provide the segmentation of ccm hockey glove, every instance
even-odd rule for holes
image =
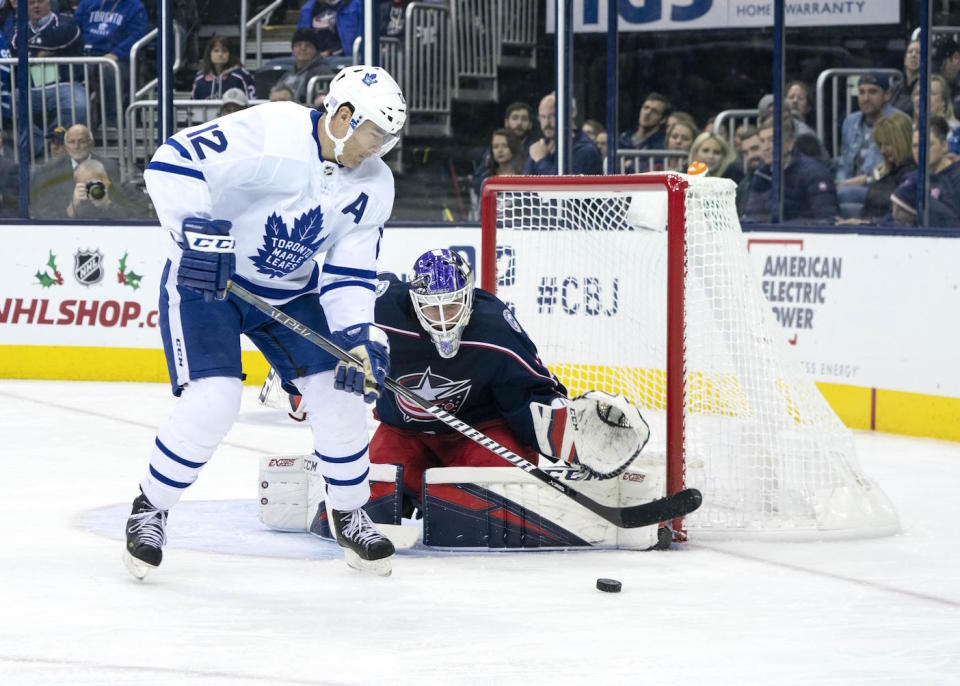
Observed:
[[[227,282],[236,270],[235,239],[229,235],[231,222],[224,220],[212,220],[196,217],[187,217],[183,222],[184,249],[177,275],[177,285],[202,293],[205,302],[225,299]]]
[[[359,324],[331,334],[332,341],[358,359],[359,364],[340,361],[336,366],[334,383],[336,389],[364,396],[365,403],[374,403],[380,396],[380,389],[390,369],[389,352],[389,341],[384,331],[372,324]]]

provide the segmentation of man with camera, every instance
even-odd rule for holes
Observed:
[[[66,208],[66,213],[69,218],[127,219],[138,216],[137,208],[128,200],[126,196],[113,187],[104,165],[99,161],[91,158],[79,164],[74,171],[74,189],[70,204]]]
[[[93,155],[94,139],[90,130],[86,125],[79,124],[70,127],[64,132],[63,143],[67,154],[61,157],[51,159],[31,174],[30,201],[32,217],[59,218],[63,217],[64,207],[76,184],[75,171],[84,162],[90,160],[98,160],[106,171],[107,176],[115,179],[119,177],[119,164],[114,160],[101,159]]]

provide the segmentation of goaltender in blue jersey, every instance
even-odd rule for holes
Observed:
[[[389,344],[385,333],[373,325],[377,264],[384,223],[391,214],[394,196],[392,173],[380,158],[394,146],[407,114],[402,93],[390,74],[377,67],[346,67],[331,82],[322,113],[293,103],[265,103],[174,134],[160,147],[143,174],[161,225],[170,236],[168,260],[161,279],[159,321],[172,387],[179,400],[171,417],[159,430],[126,527],[125,564],[140,579],[161,563],[167,513],[196,479],[239,412],[242,378],[240,336],[245,333],[287,383],[294,384],[318,411],[311,415],[315,451],[326,483],[337,536],[349,565],[379,574],[389,574],[393,545],[380,535],[362,508],[368,499],[368,439],[365,404],[375,401],[389,366]],[[363,364],[344,364],[229,293],[230,279],[351,351]]]
[[[394,380],[536,465],[541,454],[606,479],[626,468],[646,442],[649,432],[638,410],[622,398],[591,390],[579,398],[569,399],[566,389],[541,361],[534,344],[506,304],[489,292],[474,287],[473,272],[460,255],[444,248],[428,251],[417,258],[409,283],[381,273],[375,312],[376,324],[389,335]],[[405,512],[419,505],[424,470],[434,467],[505,467],[510,463],[441,422],[415,404],[390,392],[383,392],[375,405],[379,424],[370,443],[370,462],[402,465]],[[293,418],[312,416],[310,400],[292,398]],[[269,379],[261,398],[273,393]]]

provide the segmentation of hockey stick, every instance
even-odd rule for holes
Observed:
[[[631,528],[649,526],[681,517],[694,511],[701,505],[702,497],[698,490],[690,488],[648,503],[627,507],[618,507],[601,504],[540,469],[528,461],[479,431],[433,404],[388,376],[383,385],[395,394],[411,401],[443,423],[573,500],[602,518],[621,528]],[[313,343],[337,359],[362,366],[360,361],[324,337],[242,287],[230,281],[227,290],[279,323]]]

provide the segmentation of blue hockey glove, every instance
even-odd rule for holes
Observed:
[[[177,285],[202,293],[205,302],[225,299],[227,282],[236,270],[235,239],[229,235],[231,222],[224,220],[212,220],[196,217],[187,217],[183,222],[184,249],[177,275]]]
[[[389,341],[384,331],[372,324],[360,324],[331,334],[331,340],[340,347],[348,351],[360,361],[361,365],[341,361],[336,365],[334,385],[336,389],[364,396],[365,403],[374,403],[380,396],[380,389],[390,369],[389,352]]]

